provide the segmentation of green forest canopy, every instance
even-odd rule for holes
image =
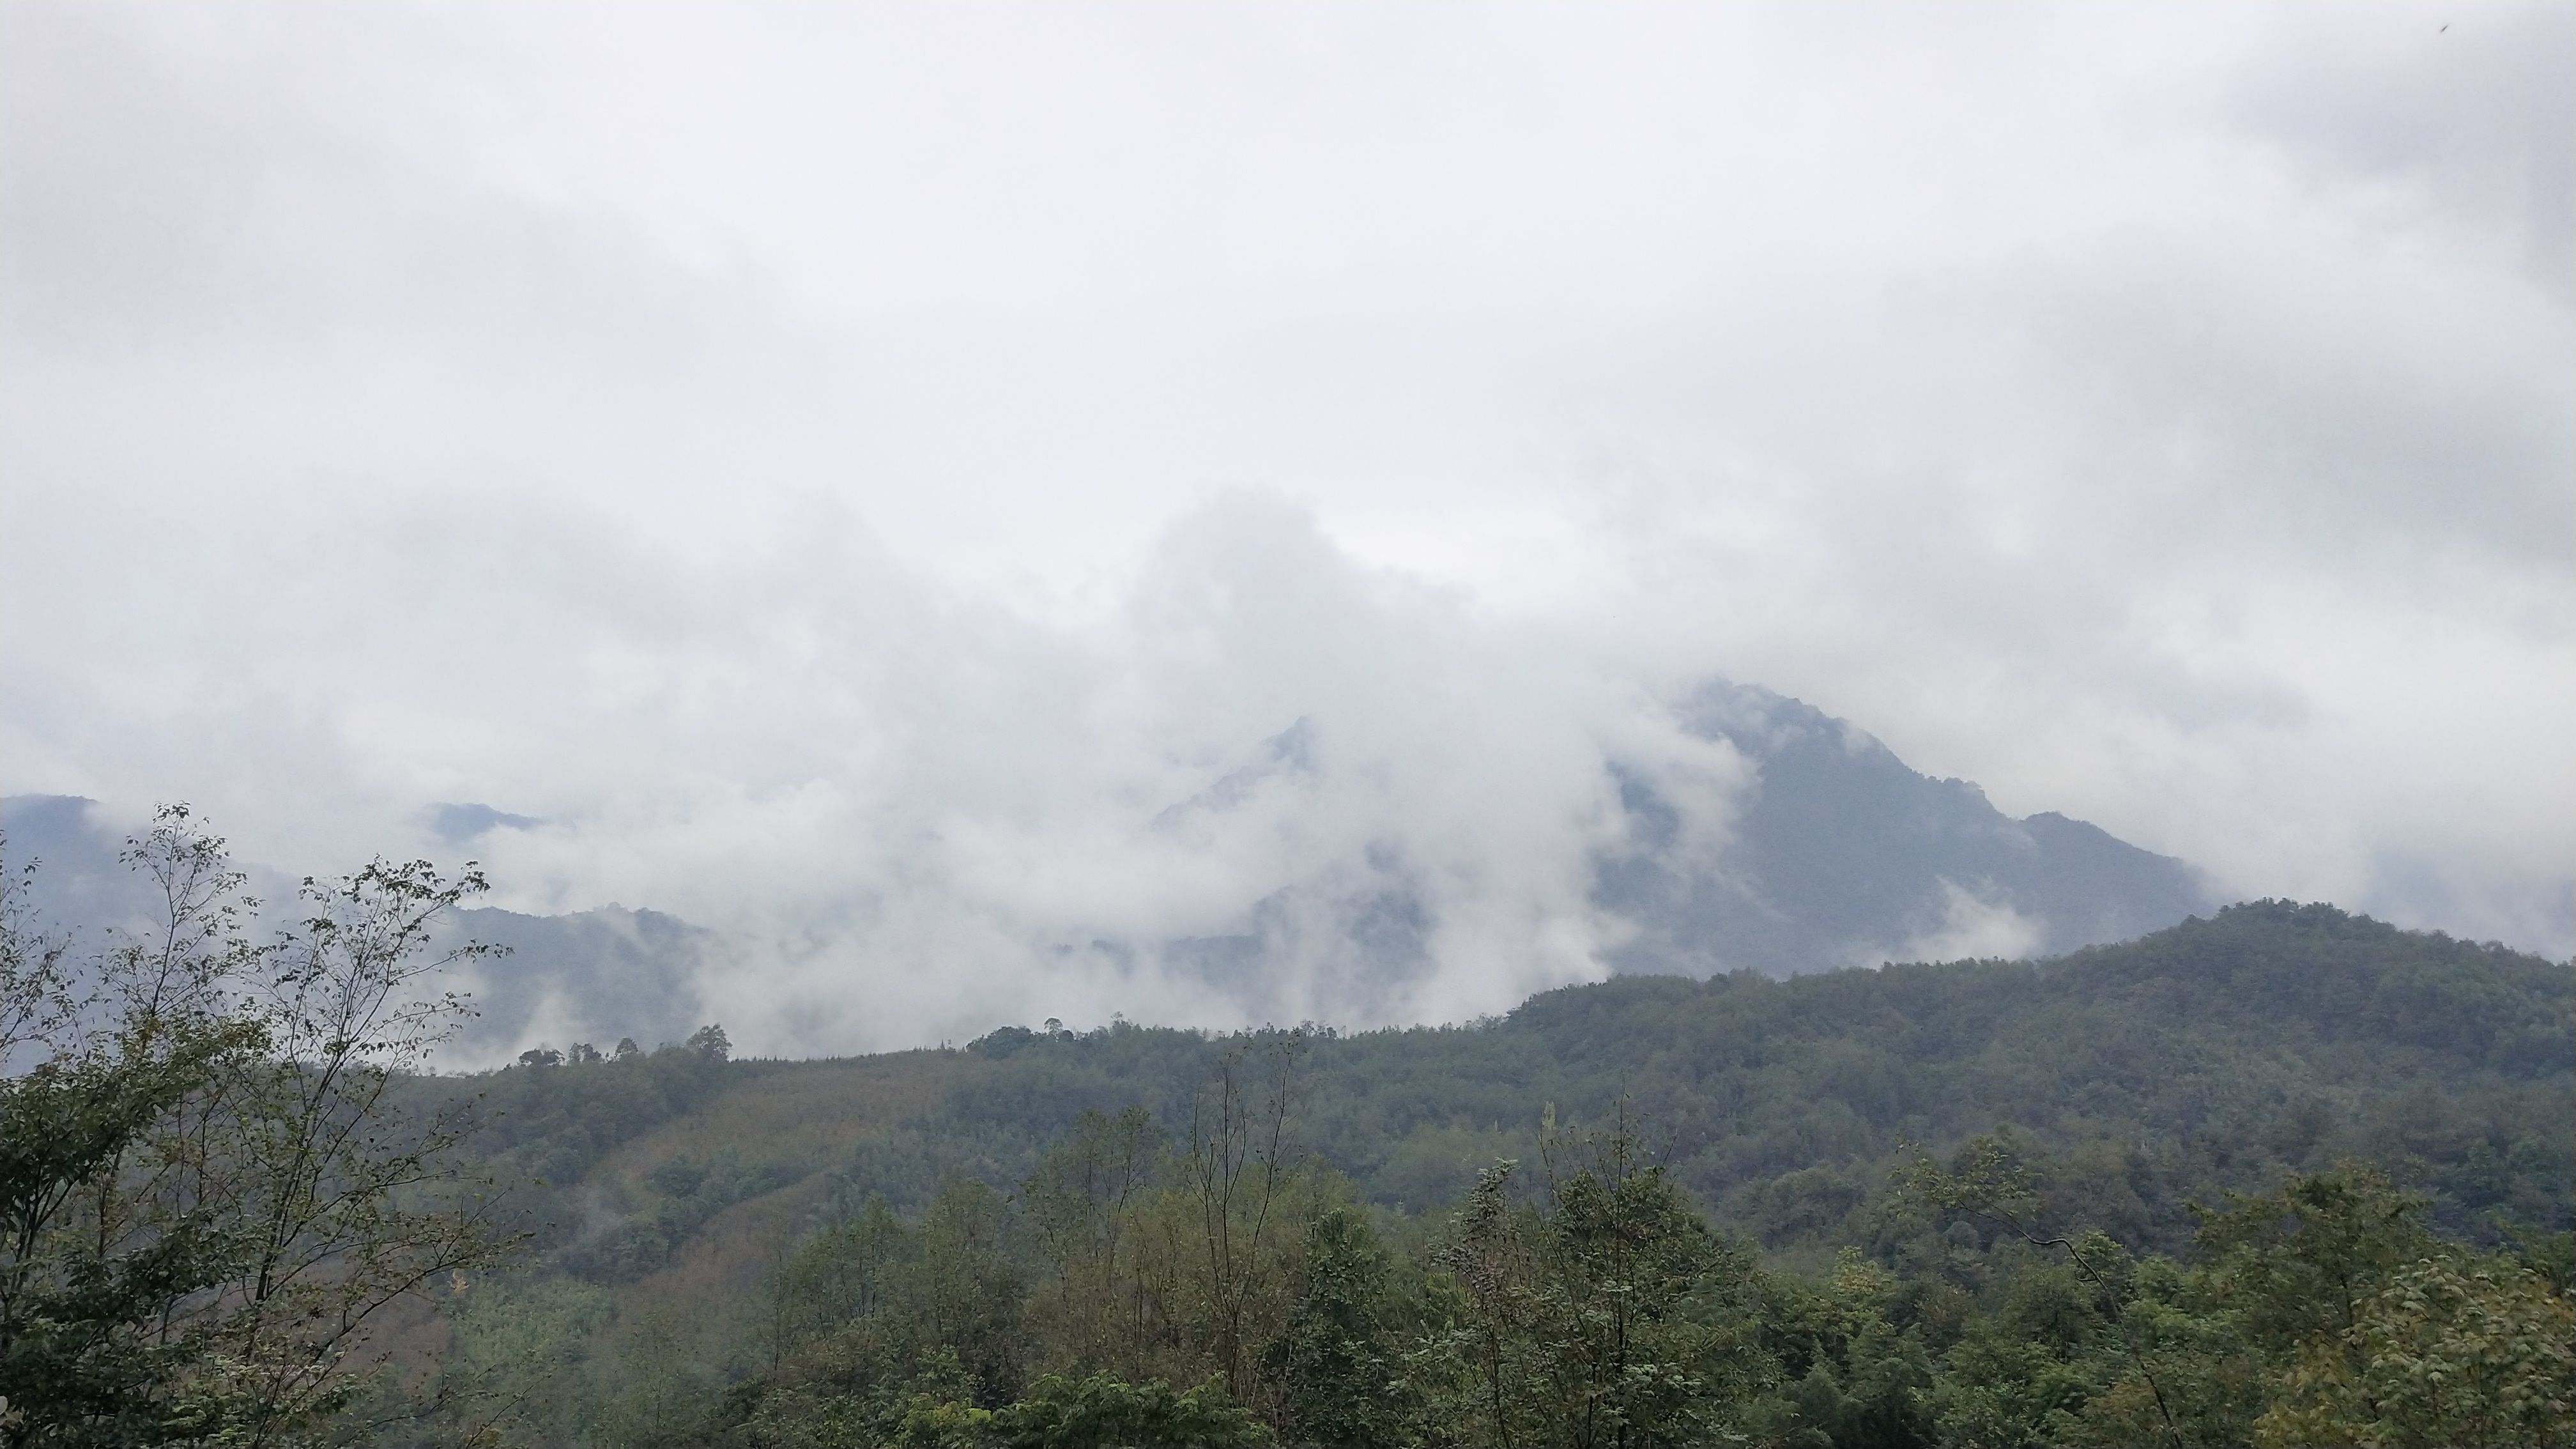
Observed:
[[[818,1062],[735,1061],[720,1026],[662,1046],[538,1048],[498,1073],[438,1077],[418,1069],[464,1005],[406,1000],[438,971],[434,924],[484,883],[387,861],[301,891],[304,922],[259,945],[221,841],[173,806],[126,853],[172,903],[168,930],[79,956],[0,889],[0,1445],[960,1445],[1253,1444],[2511,1444],[2576,1442],[2576,1234],[2570,1234],[2571,967],[2310,907],[2265,901],[2057,961],[1901,965],[1799,978],[1631,978],[1544,994],[1497,1021],[1402,1031],[998,1028],[965,1048]]]
[[[1171,1214],[1207,1144],[1211,1084],[1255,1074],[1237,1110],[1258,1118],[1284,1085],[1279,1164],[1295,1181],[1272,1272],[1311,1273],[1336,1233],[1350,1262],[1379,1262],[1371,1372],[1459,1327],[1457,1239],[1480,1199],[1534,1264],[1583,1176],[1693,1223],[1679,1273],[1767,1326],[1723,1366],[1701,1342],[1699,1406],[1664,1426],[1803,1442],[2002,1442],[2041,1437],[2140,1431],[2132,1348],[2112,1330],[2162,1313],[2252,1363],[2245,1327],[2209,1328],[2221,1238],[2236,1233],[2238,1283],[2262,1214],[2225,1218],[2231,1200],[2299,1220],[2284,1191],[2385,1206],[2382,1256],[2443,1249],[2546,1268],[2571,1221],[2569,967],[2312,906],[2259,901],[2141,939],[2045,962],[1973,961],[1794,977],[1626,978],[1542,994],[1500,1020],[1348,1035],[1313,1028],[1222,1036],[1138,1026],[1001,1028],[962,1049],[813,1064],[727,1060],[720,1032],[653,1052],[545,1054],[475,1082],[495,1118],[481,1139],[495,1166],[549,1183],[521,1201],[540,1254],[504,1294],[590,1328],[565,1362],[550,1432],[611,1439],[728,1432],[787,1443],[897,1434],[911,1407],[950,1405],[949,1434],[990,1437],[1009,1428],[955,1417],[1059,1395],[1180,1392],[1210,1374],[1273,1432],[1298,1433],[1295,1386],[1176,1319],[1152,1327],[1160,1348],[1112,1351],[1039,1310],[1070,1269],[1048,1257],[1041,1199],[1072,1152],[1096,1174],[1112,1125],[1125,1123],[1136,1212]],[[922,1267],[945,1234],[992,1254],[969,1297],[1011,1300],[1011,1318],[903,1349],[851,1347],[852,1315],[795,1350],[795,1277],[850,1251]],[[2197,1389],[2206,1431],[2246,1433],[2273,1393],[2272,1436],[2297,1435],[2284,1385],[2309,1341],[2284,1329],[2271,1345],[2274,1380]],[[1411,1381],[1362,1437],[1433,1440],[1509,1429],[1510,1403],[1480,1420]],[[1925,1194],[1924,1161],[2009,1166],[1978,1200]],[[2006,1221],[2048,1238],[2100,1234],[2099,1259],[2030,1245]],[[860,1405],[875,1392],[878,1418],[829,1430],[815,1404]],[[1772,1340],[1820,1313],[1845,1325],[1799,1348]],[[847,1103],[838,1140],[792,1103]],[[2350,1434],[2314,1390],[2303,1403],[2317,1432]],[[1283,1354],[1294,1313],[1274,1302],[1265,1354]],[[721,1247],[727,1232],[777,1239],[769,1256]],[[841,1344],[837,1370],[795,1367],[824,1340]],[[641,1420],[635,1384],[672,1399]],[[1530,1421],[1529,1432],[1589,1436],[1594,1429]],[[1689,1417],[1723,1398],[1733,1418]]]
[[[1409,1213],[1453,1204],[1496,1159],[1532,1159],[1541,1110],[1591,1122],[1625,1099],[1653,1155],[1717,1222],[1797,1261],[1824,1262],[1859,1230],[1903,1139],[1938,1144],[2009,1126],[2056,1159],[2064,1210],[2151,1251],[2173,1251],[2190,1237],[2188,1199],[2275,1186],[2284,1173],[2350,1158],[2404,1165],[2447,1231],[2474,1237],[2497,1211],[2530,1223],[2566,1220],[2576,1175],[2564,1110],[2571,1067],[2571,969],[2524,954],[2399,929],[2323,906],[2261,901],[2141,939],[2045,962],[1969,961],[1799,976],[1633,977],[1548,992],[1501,1018],[1463,1026],[1337,1034],[1309,1028],[1290,1114],[1299,1144],[1350,1177],[1366,1200]],[[901,1053],[871,1061],[939,1083],[922,1107],[872,1134],[844,1161],[812,1164],[746,1136],[731,1143],[746,1172],[781,1179],[828,1167],[847,1191],[914,1208],[961,1176],[1008,1192],[1080,1113],[1143,1105],[1168,1127],[1179,1123],[1213,1063],[1242,1039],[1121,1024],[1082,1033],[1003,1027],[958,1052]],[[686,1048],[617,1060],[601,1071],[523,1065],[477,1081],[494,1115],[482,1145],[556,1183],[575,1183],[609,1148],[681,1115],[714,1109],[734,1083],[835,1071],[845,1063],[719,1062]]]

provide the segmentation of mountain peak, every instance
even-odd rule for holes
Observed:
[[[1715,680],[1690,693],[1675,713],[1686,732],[1733,746],[1752,776],[1722,852],[1697,861],[1674,852],[1660,823],[1672,808],[1643,780],[1623,781],[1622,801],[1638,824],[1640,848],[1602,863],[1596,900],[1637,927],[1635,936],[1611,954],[1617,970],[1702,975],[1746,966],[1774,976],[1881,960],[1962,955],[2044,956],[2143,934],[2212,907],[2210,892],[2188,864],[2126,844],[2091,824],[2049,811],[2016,820],[1995,809],[1978,784],[1916,773],[1873,736],[1806,703],[1762,688]]]

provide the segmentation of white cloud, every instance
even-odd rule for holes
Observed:
[[[2027,956],[2043,938],[2042,924],[2028,919],[2004,901],[1988,899],[1961,884],[1943,878],[1944,916],[1940,924],[1885,953],[1865,953],[1855,964],[1874,965],[1883,960],[1915,962],[1943,962],[1970,959],[2014,959]]]
[[[1090,953],[1084,931],[1217,931],[1291,882],[1335,871],[1398,873],[1438,899],[1433,970],[1385,1008],[1446,1014],[1594,968],[1580,866],[1606,832],[1600,750],[1699,783],[1698,828],[1722,839],[1728,764],[1659,734],[1652,701],[1711,671],[1771,685],[1859,721],[1923,770],[1978,779],[2010,813],[2057,808],[2210,868],[2232,892],[2306,895],[2565,954],[2576,942],[2568,862],[2576,764],[2550,728],[2576,705],[2576,358],[2565,252],[2563,9],[1448,9],[128,8],[13,6],[0,67],[0,784],[201,801],[265,859],[328,864],[392,844],[431,800],[483,800],[551,823],[507,840],[506,880],[531,907],[626,902],[765,927],[783,1003],[850,991],[852,1017],[923,1023],[1044,951],[1093,1006],[1221,1012],[1242,1002]],[[1186,840],[1149,825],[1303,716],[1331,767]],[[1292,892],[1275,929],[1332,937]]]

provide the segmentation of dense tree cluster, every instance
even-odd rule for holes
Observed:
[[[2008,1137],[1971,1140],[1944,1165],[1918,1159],[1897,1201],[1957,1249],[1940,1264],[1895,1271],[1850,1248],[1819,1278],[1764,1270],[1752,1245],[1715,1233],[1615,1116],[1596,1131],[1548,1130],[1538,1192],[1514,1195],[1520,1164],[1497,1164],[1449,1212],[1414,1221],[1364,1209],[1331,1169],[1232,1151],[1222,1134],[1160,1144],[1147,1117],[1084,1115],[1014,1195],[957,1182],[908,1217],[874,1195],[810,1239],[761,1286],[763,1313],[736,1349],[737,1377],[654,1361],[626,1397],[494,1426],[523,1441],[759,1446],[1228,1444],[1537,1445],[2550,1444],[2576,1438],[2576,1317],[2569,1300],[2570,1236],[2483,1250],[2443,1239],[2424,1225],[2424,1202],[2359,1164],[2204,1208],[2189,1261],[2136,1253],[2097,1230],[2060,1235],[2037,1220],[2043,1187]],[[504,1317],[461,1324],[465,1349],[518,1328]]]

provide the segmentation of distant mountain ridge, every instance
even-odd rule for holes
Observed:
[[[1601,863],[1595,900],[1638,925],[1638,936],[1611,955],[1622,972],[1699,975],[1747,967],[1775,976],[1879,960],[1981,955],[2040,957],[2137,937],[2215,908],[2217,900],[2189,864],[2128,845],[2091,824],[2048,811],[2017,820],[1995,809],[1975,784],[1916,773],[1872,736],[1805,703],[1757,687],[1712,681],[1675,711],[1687,731],[1732,745],[1756,772],[1728,846],[1713,864],[1695,869],[1676,858],[1676,812],[1649,781],[1620,771],[1621,797],[1644,849]]]
[[[1615,973],[1700,976],[1750,968],[1775,978],[1885,960],[2056,956],[2089,945],[2130,939],[2212,910],[2217,903],[2191,867],[2059,814],[2005,817],[1973,783],[1922,776],[1870,735],[1803,702],[1752,686],[1712,680],[1673,705],[1670,716],[1688,738],[1725,746],[1743,773],[1689,776],[1602,754],[1625,818],[1624,843],[1592,861],[1589,901],[1615,929],[1603,958]],[[462,979],[480,1014],[455,1043],[453,1060],[500,1060],[535,1042],[677,1041],[717,1014],[708,1005],[743,952],[729,936],[655,911],[611,907],[558,917],[479,909],[458,914],[457,932],[512,948]],[[1150,958],[1228,989],[1254,1017],[1277,1010],[1267,992],[1295,972],[1348,1020],[1386,1020],[1393,989],[1429,970],[1438,910],[1403,857],[1371,850],[1252,903],[1230,930],[1185,938],[1087,943],[1127,962]],[[0,801],[11,869],[42,856],[39,902],[60,920],[98,926],[147,921],[154,903],[115,861],[120,832],[74,796],[15,796]],[[1304,718],[1252,749],[1244,763],[1149,822],[1185,842],[1277,789],[1314,787],[1331,767]],[[481,805],[436,806],[439,833],[462,849],[487,829],[538,823]],[[254,890],[278,904],[291,897],[291,881],[251,863]]]
[[[561,1046],[586,1041],[605,1051],[625,1036],[645,1047],[680,1041],[716,1015],[703,1000],[702,983],[721,979],[730,960],[724,935],[665,913],[613,905],[585,912],[540,917],[491,908],[460,911],[450,926],[451,937],[505,945],[510,952],[481,964],[471,991],[478,1016],[458,1034],[453,1053],[461,1059],[505,1055],[522,1043],[545,1041]]]
[[[1746,769],[1742,780],[1667,761],[1653,768],[1603,752],[1625,819],[1625,844],[1594,859],[1588,898],[1620,933],[1601,955],[1616,974],[1709,975],[1746,968],[1776,977],[1893,960],[2045,957],[2140,936],[2216,908],[2221,902],[2188,863],[2131,846],[2093,825],[2048,811],[2017,820],[1996,810],[1974,783],[1920,775],[1872,736],[1803,702],[1757,687],[1713,679],[1683,698],[1670,713],[1686,737],[1726,746]],[[1439,914],[1401,852],[1371,850],[1254,902],[1231,931],[1155,943],[1104,943],[1125,954],[1158,951],[1164,962],[1258,999],[1264,983],[1294,967],[1364,1013],[1396,983],[1429,972]],[[1206,789],[1155,816],[1158,829],[1210,829],[1272,782],[1313,785],[1327,773],[1312,721],[1300,719]]]
[[[726,965],[724,936],[663,913],[612,906],[546,917],[484,907],[459,911],[447,920],[439,938],[442,944],[476,940],[508,949],[471,967],[449,986],[468,991],[476,1014],[459,1032],[441,1060],[467,1062],[504,1058],[540,1037],[564,1044],[599,1036],[602,1049],[631,1034],[645,1046],[683,1039],[705,1020],[697,986]],[[13,873],[38,860],[33,902],[44,918],[86,932],[148,930],[161,906],[150,886],[119,863],[123,833],[97,817],[92,800],[67,796],[15,796],[0,799],[0,829],[7,833],[6,867]],[[255,862],[236,862],[250,877],[249,889],[273,918],[293,900],[294,881]]]

